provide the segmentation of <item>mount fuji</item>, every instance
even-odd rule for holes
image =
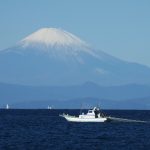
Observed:
[[[42,28],[21,40],[14,46],[0,51],[0,82],[28,85],[59,85],[63,86],[68,85],[80,84],[88,82],[94,82],[101,85],[111,85],[134,84],[132,83],[141,84],[150,84],[150,68],[146,66],[121,60],[110,55],[104,52],[93,48],[76,36],[68,32],[61,29],[51,28]]]

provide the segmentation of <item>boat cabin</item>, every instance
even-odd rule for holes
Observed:
[[[87,114],[88,115],[95,115],[94,110],[89,110]]]
[[[80,117],[78,118],[96,118],[100,117],[100,113],[98,108],[94,107],[94,109],[93,109],[88,110],[88,113],[86,114],[81,113],[83,114],[78,116]]]

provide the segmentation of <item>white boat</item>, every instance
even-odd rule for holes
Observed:
[[[51,111],[52,107],[48,105],[47,109],[50,109]]]
[[[95,107],[92,109],[87,111],[89,112],[86,114],[83,113],[77,117],[76,116],[72,116],[67,114],[63,114],[59,116],[66,118],[65,119],[68,121],[73,122],[105,122],[109,120],[109,117],[104,117],[102,113],[100,112],[99,108]]]

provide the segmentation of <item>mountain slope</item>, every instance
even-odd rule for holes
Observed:
[[[133,83],[142,84],[146,84],[150,83],[150,68],[139,64],[131,63],[118,59],[103,52],[99,50],[96,50],[90,47],[83,41],[74,35],[66,31],[58,29],[52,28],[43,28],[30,35],[26,37],[13,47],[0,51],[0,71],[1,69],[0,77],[0,81],[8,83],[22,84],[29,85],[66,85],[81,84],[89,81],[97,83],[103,85],[129,84]]]

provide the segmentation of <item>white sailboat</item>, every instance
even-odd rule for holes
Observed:
[[[7,103],[6,108],[7,109],[9,109],[9,105]]]
[[[102,116],[104,115],[100,112],[99,108],[95,107],[92,109],[87,111],[89,112],[86,114],[83,113],[77,117],[76,116],[72,116],[67,114],[63,114],[59,116],[66,118],[65,119],[68,121],[73,122],[104,122],[109,121],[109,117]]]

